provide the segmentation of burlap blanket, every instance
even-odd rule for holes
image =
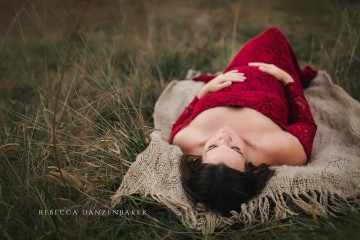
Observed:
[[[316,135],[311,160],[307,166],[275,166],[276,174],[269,182],[261,194],[247,203],[241,205],[241,212],[235,213],[229,218],[224,218],[212,212],[205,211],[201,205],[194,206],[185,195],[180,182],[178,167],[178,161],[181,151],[177,146],[169,145],[166,141],[169,137],[171,126],[185,107],[204,83],[194,82],[189,80],[179,81],[173,81],[169,84],[156,103],[154,114],[155,128],[162,130],[152,132],[151,142],[147,149],[139,155],[126,174],[121,185],[111,200],[114,208],[122,195],[140,194],[142,196],[150,196],[167,207],[188,227],[208,233],[218,228],[238,222],[248,225],[258,221],[263,222],[272,219],[278,219],[297,214],[303,211],[323,216],[336,215],[345,211],[360,211],[360,103],[349,96],[343,89],[332,83],[328,75],[321,70],[305,92],[319,130]]]

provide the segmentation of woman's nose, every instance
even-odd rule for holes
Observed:
[[[232,139],[230,135],[231,134],[223,133],[225,134],[221,134],[219,137],[219,141],[223,143],[228,143],[232,141]]]

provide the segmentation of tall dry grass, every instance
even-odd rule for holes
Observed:
[[[326,2],[308,3],[310,7],[298,2],[275,1],[270,3],[261,1],[169,1],[114,1],[106,4],[100,1],[64,2],[34,0],[16,2],[14,14],[4,21],[6,26],[1,28],[3,33],[0,44],[0,69],[1,73],[0,124],[0,234],[5,239],[152,239],[201,239],[202,235],[182,226],[173,214],[150,198],[130,197],[124,199],[121,209],[146,210],[146,215],[126,216],[67,215],[44,215],[40,211],[61,209],[65,210],[88,211],[95,209],[109,209],[109,199],[120,184],[125,173],[138,154],[144,150],[149,142],[148,134],[153,129],[152,112],[155,101],[170,79],[183,79],[189,67],[208,72],[221,71],[240,45],[268,25],[278,25],[288,34],[302,62],[312,63],[319,68],[328,70],[336,82],[342,86],[355,98],[359,99],[359,5],[354,2]],[[247,227],[237,225],[222,229],[207,238],[219,238],[234,239],[242,238],[261,239],[278,238],[310,239],[347,239],[359,235],[359,214],[345,214],[339,218],[319,219],[304,215]]]

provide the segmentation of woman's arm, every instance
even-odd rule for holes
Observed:
[[[285,89],[287,94],[289,106],[290,106],[290,117],[289,121],[290,125],[287,127],[287,131],[297,137],[303,146],[308,160],[309,160],[311,155],[313,143],[315,137],[317,126],[313,118],[310,108],[306,99],[303,93],[300,83],[297,84],[295,82],[285,85]]]
[[[284,86],[287,96],[290,109],[289,121],[289,125],[286,130],[293,135],[299,140],[303,147],[308,160],[311,154],[313,142],[317,128],[307,101],[304,95],[300,82],[295,82],[292,77],[288,73],[283,70],[272,64],[262,63],[249,63],[249,66],[259,67],[259,70],[267,73],[271,75],[280,81],[281,81]]]

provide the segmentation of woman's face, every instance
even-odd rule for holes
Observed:
[[[246,159],[245,151],[244,153],[245,143],[241,139],[234,131],[234,130],[228,127],[223,127],[216,132],[205,144],[202,157],[204,163],[218,164],[222,163],[229,167],[239,171],[244,171],[245,167]]]

